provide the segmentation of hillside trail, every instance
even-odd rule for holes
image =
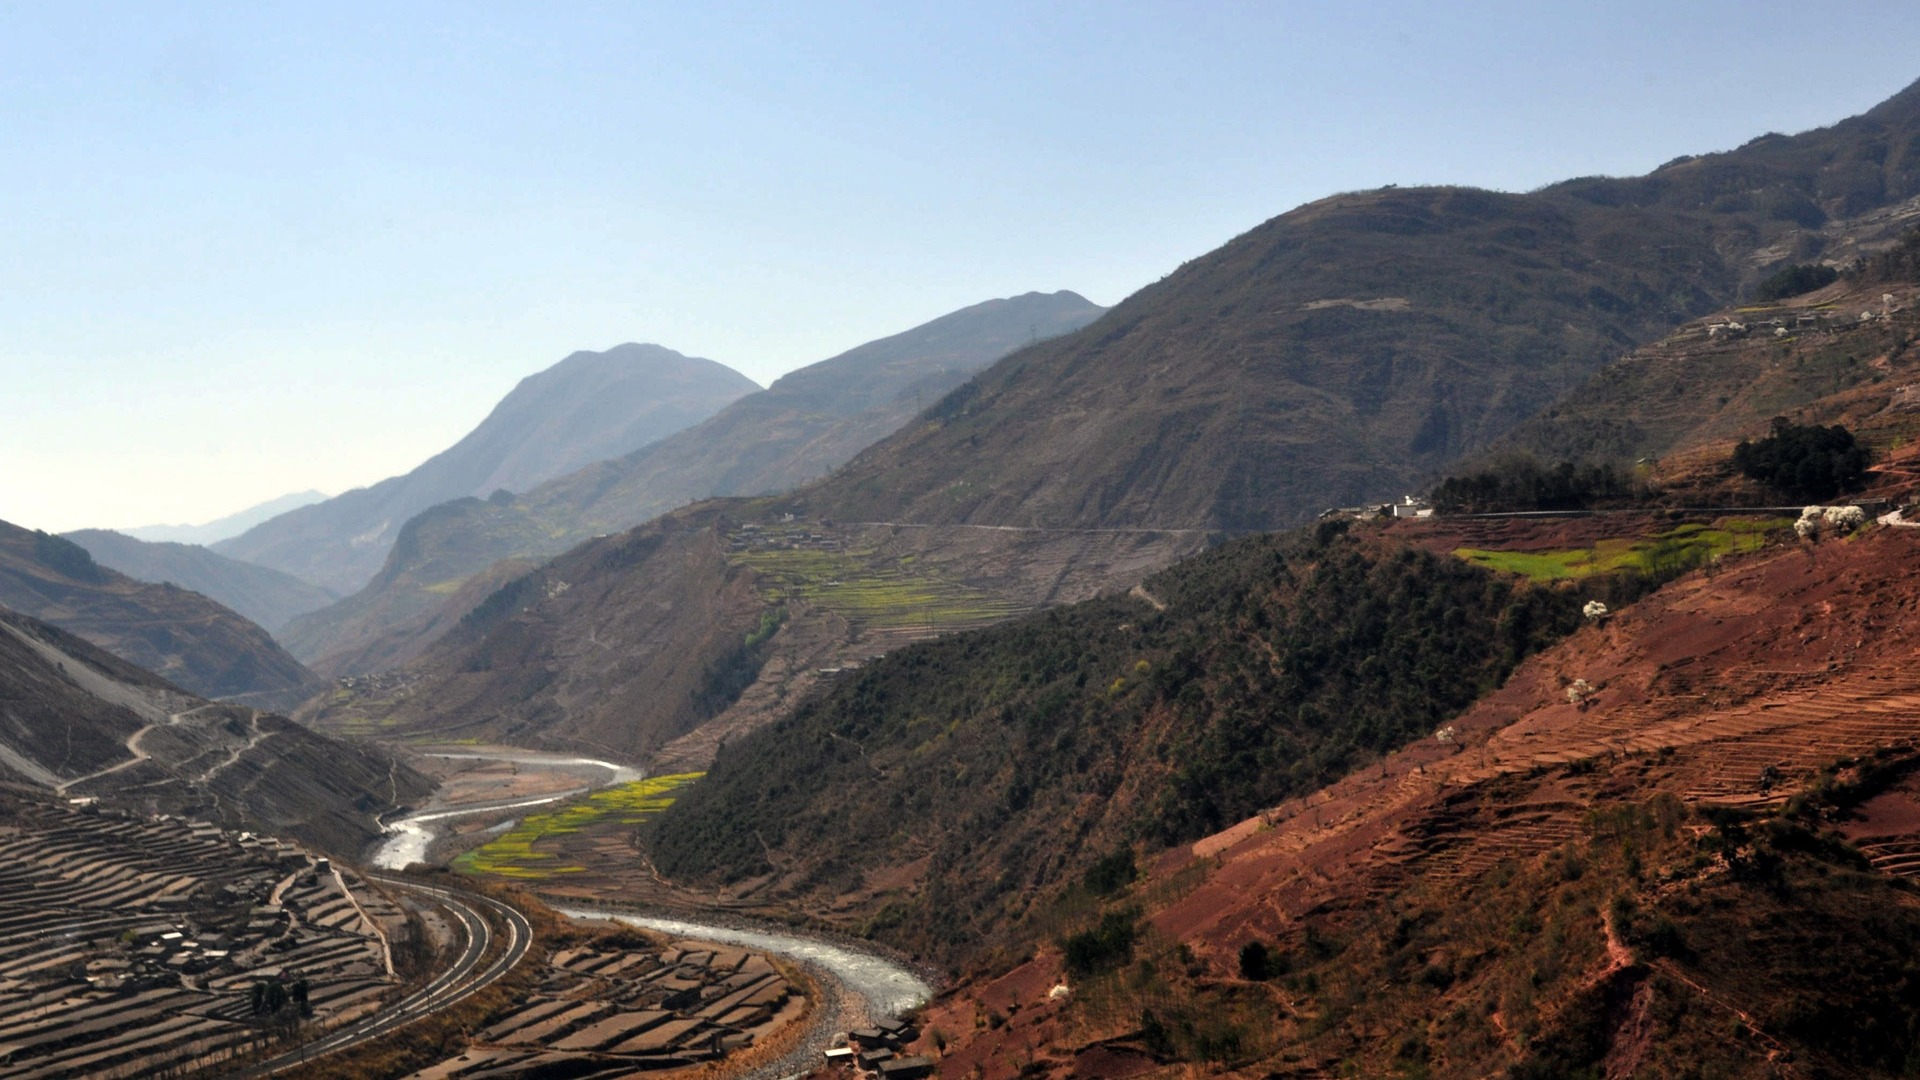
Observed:
[[[55,786],[55,793],[63,796],[72,788],[124,770],[151,760],[151,756],[140,745],[144,737],[156,728],[176,725],[195,713],[214,707],[214,703],[205,703],[190,709],[169,714],[164,721],[148,723],[133,733],[125,740],[124,745],[132,756],[111,766],[63,782]],[[257,711],[254,715],[256,732],[258,715]]]
[[[259,722],[262,714],[259,710],[251,710],[249,721],[250,734],[246,742],[231,749],[226,759],[210,767],[197,778],[196,783],[204,785],[210,782],[214,776],[238,763],[247,754],[249,754],[274,733],[262,729]]]
[[[369,933],[379,941],[385,976],[390,978],[396,975],[390,939],[379,923],[367,911],[356,894],[349,886],[339,867],[335,864],[330,871],[339,894],[345,898],[357,914],[360,928]]]
[[[1165,602],[1146,589],[1145,585],[1136,585],[1129,591],[1128,595],[1145,602],[1157,612],[1163,612],[1168,608]]]

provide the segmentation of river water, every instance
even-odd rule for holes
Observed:
[[[523,750],[451,751],[426,753],[421,756],[447,760],[466,760],[495,761],[557,769],[576,769],[585,768],[603,770],[610,774],[603,784],[624,783],[644,779],[646,774],[643,770],[600,759],[566,756]]]
[[[557,802],[608,785],[644,779],[645,771],[599,759],[543,754],[536,751],[504,750],[486,751],[434,752],[422,756],[451,760],[498,761],[564,771],[602,771],[607,775],[598,783],[555,794],[520,799],[441,808],[429,808],[403,816],[384,826],[388,838],[373,852],[369,863],[378,869],[401,870],[414,863],[423,861],[439,832],[434,824],[455,818],[520,809]]]
[[[787,1054],[733,1080],[776,1080],[811,1068],[835,1031],[845,1031],[899,1015],[928,1001],[933,992],[928,983],[908,968],[885,957],[850,946],[778,931],[745,929],[690,920],[586,908],[558,908],[561,913],[572,918],[614,921],[672,936],[738,946],[782,956],[820,973],[822,1000],[810,1032]],[[601,760],[504,749],[497,751],[438,752],[426,755],[445,759],[503,761],[558,770],[599,770],[606,774],[600,783],[557,794],[483,804],[422,809],[386,825],[388,837],[371,858],[374,867],[397,870],[424,859],[438,832],[436,825],[449,819],[554,803],[606,785],[644,779],[643,771]]]
[[[828,973],[851,993],[865,1000],[871,1020],[894,1017],[929,1000],[933,989],[911,970],[882,956],[816,939],[770,931],[750,930],[673,918],[639,915],[598,909],[561,907],[556,910],[572,918],[609,920],[682,938],[748,947],[757,951],[775,953]]]

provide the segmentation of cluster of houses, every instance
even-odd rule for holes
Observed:
[[[280,978],[344,976],[377,982],[387,976],[371,927],[366,924],[359,902],[345,891],[325,858],[313,860],[291,844],[243,833],[224,838],[237,847],[275,856],[272,868],[224,883],[196,899],[195,910],[173,920],[149,922],[121,933],[117,950],[107,950],[88,962],[89,981],[101,990],[142,989],[164,984],[219,993],[235,993],[255,980]]]
[[[934,1061],[931,1057],[902,1054],[905,1049],[919,1034],[908,1021],[890,1018],[876,1021],[871,1027],[850,1032],[844,1043],[824,1051],[824,1060],[828,1067],[844,1071],[855,1071],[886,1080],[921,1080],[934,1072]]]
[[[393,693],[404,689],[414,681],[413,676],[397,669],[378,673],[340,676],[335,684],[339,689],[367,693]]]
[[[1810,311],[1788,316],[1784,316],[1747,323],[1731,320],[1706,324],[1705,335],[1709,340],[1744,337],[1755,332],[1771,332],[1774,337],[1784,338],[1800,332],[1815,330],[1834,325],[1836,318],[1832,313],[1824,311]]]
[[[1884,293],[1878,311],[1870,308],[1860,312],[1857,318],[1831,309],[1810,309],[1747,323],[1731,319],[1705,324],[1704,333],[1709,340],[1744,337],[1750,334],[1771,332],[1772,337],[1784,338],[1803,332],[1839,326],[1851,322],[1868,323],[1890,319],[1894,312],[1900,310],[1892,293]]]
[[[1425,498],[1409,494],[1402,497],[1400,501],[1381,504],[1370,504],[1358,506],[1329,508],[1318,515],[1320,520],[1341,519],[1361,520],[1382,517],[1397,518],[1424,518],[1433,516],[1434,510]]]
[[[790,550],[839,551],[843,548],[842,541],[836,537],[810,530],[805,526],[783,526],[771,528],[757,524],[750,523],[739,526],[728,536],[728,547],[731,552],[738,553],[757,551]]]

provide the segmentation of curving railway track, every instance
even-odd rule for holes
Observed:
[[[465,891],[429,886],[391,876],[371,875],[384,886],[413,895],[444,910],[466,936],[458,957],[449,967],[420,988],[369,1017],[347,1025],[294,1050],[229,1074],[238,1078],[266,1077],[291,1069],[316,1058],[362,1044],[457,1003],[505,976],[526,956],[533,939],[531,923],[517,909],[494,899]],[[488,961],[497,934],[487,916],[492,914],[504,927],[504,946]]]

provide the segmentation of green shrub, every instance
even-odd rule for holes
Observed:
[[[1754,299],[1761,302],[1770,302],[1807,293],[1832,283],[1839,279],[1839,271],[1831,267],[1817,264],[1795,264],[1783,268],[1759,283],[1755,290]]]
[[[1840,493],[1861,488],[1869,459],[1866,449],[1858,445],[1853,434],[1843,426],[1795,425],[1783,417],[1774,417],[1770,435],[1756,441],[1742,441],[1736,446],[1732,463],[1743,474],[1792,499],[1806,501],[1828,499]]]
[[[1461,477],[1447,477],[1430,495],[1436,511],[1443,513],[1482,513],[1581,510],[1603,503],[1636,497],[1638,488],[1630,471],[1607,463],[1577,463],[1564,461],[1550,467],[1526,455],[1506,458],[1483,472]]]
[[[1271,977],[1275,973],[1272,953],[1268,946],[1256,939],[1244,944],[1239,951],[1238,958],[1239,969],[1243,978],[1255,981],[1263,981]]]
[[[1131,962],[1138,933],[1136,911],[1130,909],[1107,913],[1096,927],[1068,936],[1061,942],[1066,968],[1073,975],[1085,976],[1112,970]]]
[[[1920,227],[1903,233],[1896,245],[1890,249],[1860,261],[1850,272],[1849,276],[1863,283],[1890,282],[1920,282]]]
[[[1082,882],[1091,893],[1102,896],[1113,893],[1133,882],[1139,876],[1132,848],[1120,848],[1099,860],[1089,867]]]

